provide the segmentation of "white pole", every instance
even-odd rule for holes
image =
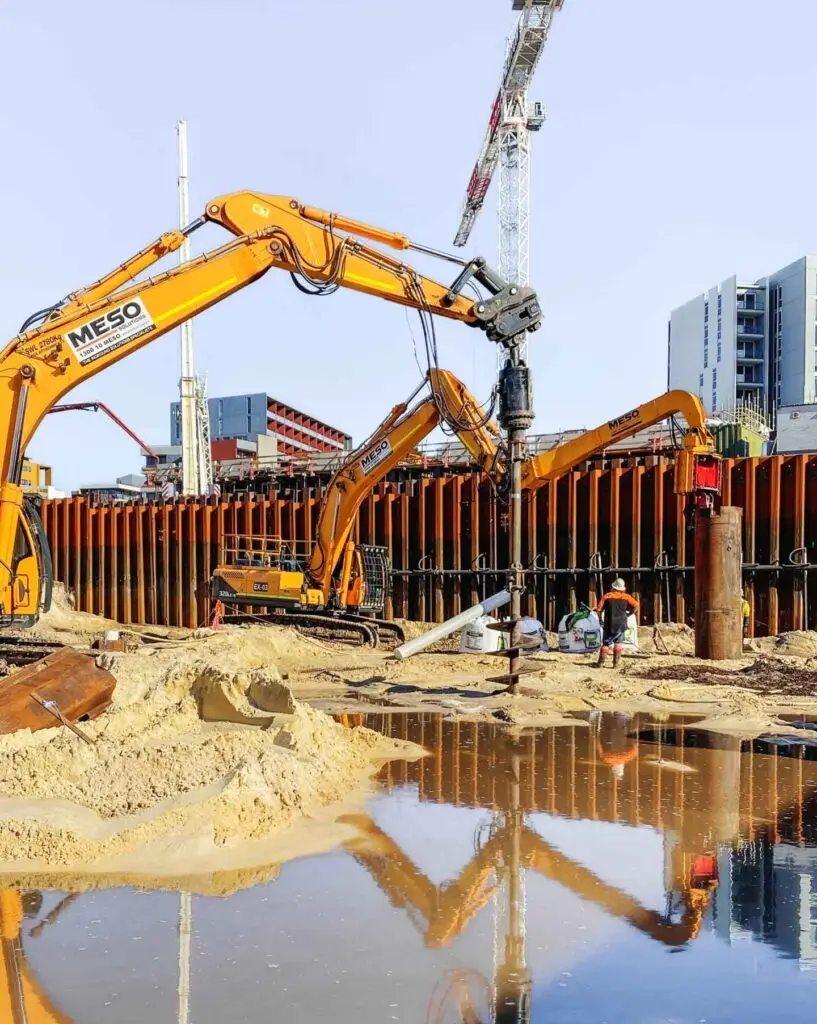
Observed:
[[[447,636],[480,617],[510,602],[510,592],[501,590],[499,593],[487,598],[480,604],[474,606],[464,611],[444,622],[435,626],[431,630],[412,640],[406,642],[394,650],[393,655],[395,659],[402,661],[418,653],[438,640]]]
[[[190,954],[192,923],[192,908],[191,893],[181,892],[180,897],[179,930],[178,1024],[188,1024],[189,1018],[190,971]]]
[[[198,471],[196,403],[192,323],[188,320],[181,325],[181,342],[180,415],[182,454],[182,495],[198,495],[201,490]],[[185,227],[189,221],[187,123],[181,119],[177,124],[179,171],[178,182],[180,227]],[[180,250],[180,264],[190,260],[190,241],[186,238]]]

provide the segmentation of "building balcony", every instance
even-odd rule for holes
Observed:
[[[753,315],[762,315],[765,311],[765,305],[756,303],[753,305],[747,305],[742,300],[738,299],[736,306],[738,312]]]
[[[764,388],[764,382],[758,381],[749,381],[743,380],[738,376],[736,379],[736,384],[738,389],[750,389],[759,390]]]
[[[764,337],[764,333],[762,324],[755,325],[737,325],[737,334],[742,337],[756,338],[761,339]]]
[[[742,354],[739,349],[736,356],[737,365],[751,366],[762,365],[764,361],[763,357],[750,354]]]

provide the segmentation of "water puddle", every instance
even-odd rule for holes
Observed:
[[[75,895],[32,889],[5,890],[0,897],[3,955],[0,970],[0,1022],[134,1022],[202,1024],[279,1021],[435,1024],[727,1022],[811,1022],[817,997],[817,751],[813,745],[752,741],[696,731],[694,719],[603,714],[571,726],[510,736],[499,727],[413,714],[370,714],[354,720],[427,746],[428,758],[386,765],[366,811],[352,817],[357,837],[340,850],[283,864],[276,879],[225,898],[129,889],[100,889]]]

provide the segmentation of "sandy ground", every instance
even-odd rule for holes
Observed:
[[[130,652],[99,656],[118,680],[112,709],[84,727],[95,741],[91,746],[62,728],[0,736],[0,874],[42,879],[56,873],[72,888],[140,879],[142,884],[178,886],[204,892],[226,892],[276,876],[277,864],[297,854],[322,851],[349,836],[337,818],[365,801],[373,772],[388,758],[421,756],[422,751],[361,728],[344,728],[329,716],[344,712],[429,712],[509,723],[511,727],[574,725],[594,709],[699,715],[701,727],[748,737],[794,730],[785,719],[817,715],[817,633],[788,634],[755,642],[739,661],[715,665],[693,658],[694,639],[689,628],[673,626],[642,630],[640,655],[625,657],[620,670],[595,668],[595,657],[536,652],[516,698],[501,692],[486,678],[506,671],[506,660],[488,655],[459,655],[450,642],[402,663],[386,652],[318,641],[287,627],[230,626],[219,632],[140,628],[129,632]],[[74,612],[61,594],[53,611],[32,631],[39,637],[87,648],[91,640],[116,624]],[[407,634],[416,635],[426,627],[406,623]]]
[[[259,879],[258,868],[273,872],[279,860],[332,847],[347,834],[336,823],[338,806],[359,807],[367,792],[372,775],[386,759],[421,755],[422,751],[362,728],[346,729],[324,713],[295,698],[276,665],[282,657],[301,662],[314,653],[313,642],[291,630],[257,629],[219,632],[146,631],[162,640],[141,643],[130,653],[99,656],[118,679],[112,707],[96,721],[82,725],[95,743],[88,744],[67,730],[23,731],[0,737],[0,872],[75,871],[79,865],[113,877],[179,878],[187,874],[208,874],[207,891],[229,887],[231,877]],[[100,631],[101,620],[59,607],[33,631],[40,636],[86,647]]]
[[[400,663],[387,653],[351,648],[343,655],[328,649],[324,660],[314,656],[306,663],[283,656],[279,664],[295,694],[326,710],[437,710],[445,714],[504,721],[520,726],[549,726],[564,723],[575,724],[575,715],[598,709],[666,713],[690,713],[706,719],[707,727],[737,732],[749,738],[765,733],[790,731],[782,718],[817,714],[817,633],[795,633],[750,642],[741,660],[714,664],[694,659],[694,635],[688,627],[665,624],[656,631],[651,627],[640,630],[640,653],[625,655],[620,669],[596,668],[596,655],[569,656],[553,651],[527,657],[532,672],[523,676],[516,698],[497,691],[502,688],[486,679],[506,671],[506,659],[490,655],[460,655],[451,642]],[[407,622],[407,634],[416,635],[426,627]]]

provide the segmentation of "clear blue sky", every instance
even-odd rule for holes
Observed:
[[[245,188],[286,195],[406,233],[425,244],[450,247],[464,190],[497,88],[506,35],[514,23],[510,0],[415,0],[397,5],[374,0],[144,0],[136,7],[91,0],[67,3],[8,4],[4,16],[0,125],[3,135],[2,324],[8,338],[30,312],[97,278],[177,222],[175,120],[187,117],[191,139],[191,207],[199,211],[210,196]],[[547,321],[531,342],[538,430],[593,425],[663,391],[666,379],[666,326],[669,309],[732,272],[752,278],[816,248],[814,198],[817,6],[812,0],[693,0],[676,4],[645,0],[567,0],[555,24],[532,94],[548,107],[549,121],[534,142],[532,281],[540,293]],[[197,367],[208,372],[212,396],[262,389],[362,438],[418,381],[404,310],[347,292],[316,301],[296,292],[286,275],[274,273],[196,320]],[[75,391],[74,397],[103,399],[150,442],[168,443],[168,405],[178,392],[178,336],[172,333]],[[28,454],[55,467],[58,486],[111,479],[140,465],[134,445],[103,418],[75,413],[45,421]],[[493,347],[474,331],[441,323],[441,361],[485,397],[494,371]],[[472,239],[472,250],[497,257],[494,190]],[[197,246],[216,247],[224,238],[214,226],[196,235]]]

